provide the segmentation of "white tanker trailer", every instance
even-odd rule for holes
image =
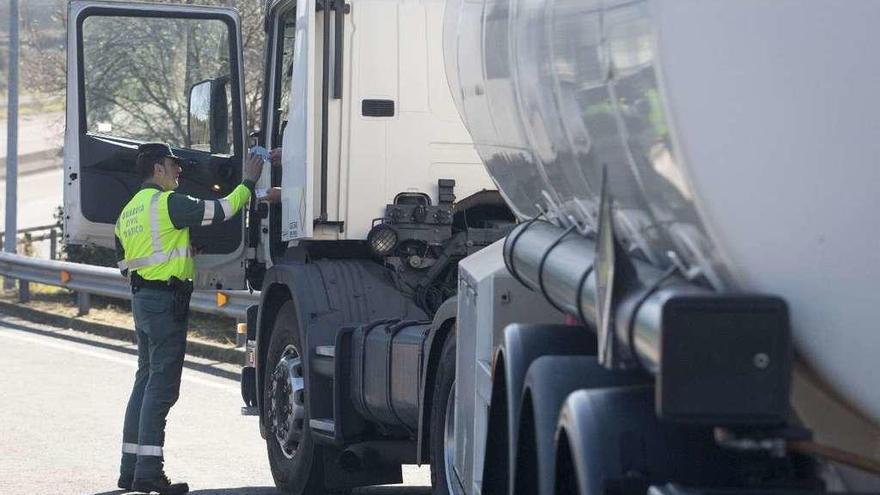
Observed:
[[[449,431],[442,482],[462,493],[663,493],[849,491],[880,492],[880,322],[880,58],[880,1],[576,0],[453,0],[447,6],[444,36],[447,76],[461,115],[490,174],[521,223],[503,242],[461,261],[457,327],[456,418]]]

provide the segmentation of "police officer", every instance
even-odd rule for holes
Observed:
[[[233,217],[249,200],[262,170],[262,158],[251,155],[245,165],[244,180],[227,196],[218,200],[202,200],[175,192],[181,172],[179,159],[165,143],[145,143],[138,148],[137,167],[143,181],[142,187],[122,210],[115,227],[117,255],[121,271],[130,278],[133,293],[132,304],[138,343],[138,367],[133,388],[125,414],[119,488],[170,495],[188,493],[187,483],[171,483],[163,471],[163,451],[166,416],[178,397],[186,342],[187,318],[194,271],[194,262],[190,244],[190,227],[220,223]]]

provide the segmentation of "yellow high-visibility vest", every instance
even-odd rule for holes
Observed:
[[[168,191],[162,192],[152,188],[144,188],[136,194],[123,209],[115,226],[115,233],[122,244],[125,254],[124,262],[120,262],[120,268],[135,271],[144,279],[166,281],[173,277],[183,280],[193,279],[194,273],[194,261],[190,246],[190,235],[189,228],[176,229],[172,223],[168,211],[168,199],[172,192]]]

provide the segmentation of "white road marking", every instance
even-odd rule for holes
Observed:
[[[4,337],[12,339],[55,349],[67,352],[71,352],[127,366],[131,368],[137,368],[137,362],[130,359],[126,359],[90,349],[84,348],[82,344],[77,344],[53,341],[46,338],[39,338],[27,335],[13,333],[17,330],[6,328],[0,329],[0,337]],[[214,381],[201,378],[184,373],[182,379],[189,382],[206,386],[225,391],[239,393],[240,391],[238,387],[220,383]]]

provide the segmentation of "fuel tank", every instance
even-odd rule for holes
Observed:
[[[486,166],[510,206],[521,219],[542,217],[592,236],[603,183],[612,202],[615,231],[628,253],[663,268],[677,265],[686,275],[722,292],[748,291],[782,296],[789,304],[798,357],[819,381],[876,427],[880,418],[880,386],[875,374],[880,347],[877,312],[880,307],[880,193],[880,67],[876,54],[880,3],[870,0],[833,1],[619,0],[452,0],[447,7],[444,28],[446,74],[458,108]]]

